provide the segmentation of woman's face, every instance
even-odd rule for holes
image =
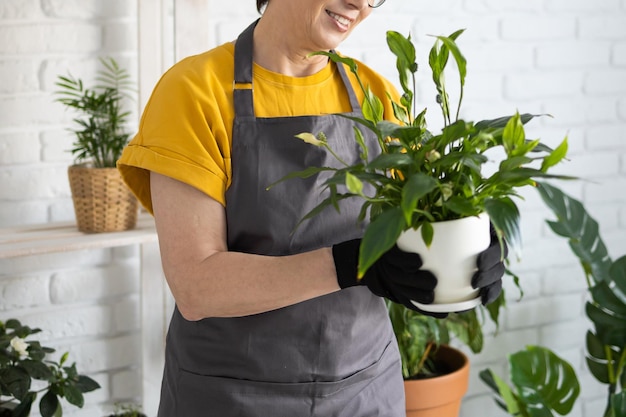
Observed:
[[[347,38],[354,28],[370,14],[372,10],[368,5],[367,0],[270,0],[270,8],[274,2],[277,6],[282,7],[291,30],[285,32],[285,36],[292,36],[300,42],[302,48],[312,51],[335,49],[341,42]]]

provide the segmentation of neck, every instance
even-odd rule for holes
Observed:
[[[324,56],[309,56],[313,51],[302,45],[297,36],[285,36],[285,33],[300,33],[296,30],[285,30],[285,20],[266,11],[255,28],[253,40],[253,59],[255,63],[270,71],[294,77],[302,77],[312,75],[322,70],[328,64],[328,59]]]

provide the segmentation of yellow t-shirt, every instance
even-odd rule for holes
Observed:
[[[193,186],[224,205],[226,191],[231,182],[231,160],[232,128],[234,116],[233,97],[234,43],[227,43],[204,53],[189,57],[176,64],[164,74],[156,86],[144,110],[137,134],[125,149],[118,163],[118,167],[125,181],[147,211],[152,212],[149,172],[154,171]],[[291,77],[269,71],[255,64],[253,68],[254,108],[256,117],[279,117],[351,112],[350,102],[335,64],[330,63],[324,69],[314,75],[303,77]],[[373,92],[384,101],[386,119],[393,118],[393,112],[387,93],[397,98],[397,92],[391,83],[363,64],[359,63],[359,74],[365,85],[369,85]],[[361,103],[363,96],[354,75],[345,67],[358,98]]]

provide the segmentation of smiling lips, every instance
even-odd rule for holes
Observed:
[[[327,10],[327,14],[340,24],[343,27],[348,28],[352,22],[353,21],[343,16],[339,15]]]

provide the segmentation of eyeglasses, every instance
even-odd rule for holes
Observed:
[[[376,8],[382,5],[385,1],[386,0],[368,0],[368,3],[369,7],[374,8]]]

